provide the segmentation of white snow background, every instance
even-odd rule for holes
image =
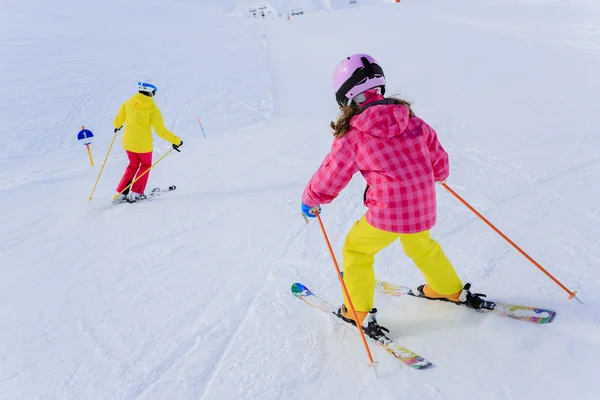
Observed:
[[[269,4],[283,16],[252,20],[237,13],[253,2],[172,0],[83,1],[3,0],[0,19],[0,399],[445,399],[596,399],[600,348],[600,186],[600,2],[596,0],[404,0],[399,4],[359,0],[356,8],[344,1],[280,1]],[[439,220],[433,231],[463,279],[491,299],[555,309],[558,315],[551,325],[536,325],[417,299],[376,296],[380,324],[391,328],[394,339],[435,363],[432,369],[415,372],[372,345],[380,376],[375,377],[358,336],[291,296],[290,285],[298,280],[331,302],[341,301],[340,286],[317,222],[305,225],[299,211],[301,192],[333,141],[328,123],[338,115],[330,80],[334,68],[347,54],[370,52],[386,71],[389,92],[413,101],[415,111],[435,128],[452,161],[448,184],[586,302],[578,304],[446,191],[439,187]],[[137,80],[150,80],[159,87],[156,99],[168,127],[185,141],[180,153],[169,154],[151,173],[149,187],[177,185],[177,191],[147,202],[114,206],[110,202],[127,161],[118,135],[91,203],[88,199],[113,136],[112,121],[120,105],[135,92]],[[365,212],[361,201],[364,181],[358,174],[337,199],[323,209],[323,220],[338,257],[350,225]],[[376,277],[413,287],[424,280],[397,243],[377,255]],[[95,132],[93,168],[76,136],[82,125]],[[165,154],[170,144],[156,138],[154,160]],[[287,20],[287,11],[302,6],[306,14]]]

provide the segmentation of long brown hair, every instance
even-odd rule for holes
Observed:
[[[361,113],[361,107],[352,102],[348,105],[340,108],[341,111],[336,122],[331,121],[330,126],[333,130],[333,134],[336,138],[340,138],[344,136],[350,129],[350,122],[353,117]],[[411,107],[412,103],[406,100],[401,99],[393,97],[386,98],[394,103],[392,104],[403,105],[409,108],[409,116],[413,118],[414,113]]]

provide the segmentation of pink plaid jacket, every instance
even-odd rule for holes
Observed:
[[[368,185],[365,194],[365,205],[368,209],[366,219],[372,226],[387,231],[401,233],[416,233],[431,229],[436,221],[436,198],[435,183],[446,179],[449,174],[449,162],[447,154],[439,142],[435,131],[421,119],[417,117],[410,118],[408,107],[400,105],[374,105],[352,119],[350,131],[340,139],[334,139],[331,150],[305,188],[302,198],[303,203],[309,206],[331,203],[349,182],[354,174],[360,170]],[[384,99],[379,95],[368,99],[368,102]]]

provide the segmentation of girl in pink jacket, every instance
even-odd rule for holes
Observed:
[[[344,59],[334,71],[334,88],[341,113],[336,123],[330,123],[335,136],[331,150],[307,185],[302,196],[302,211],[308,217],[314,217],[320,205],[332,202],[356,172],[360,172],[367,182],[363,200],[368,211],[352,228],[348,234],[343,249],[344,282],[357,313],[358,321],[354,321],[346,307],[347,298],[338,312],[339,317],[349,322],[363,326],[365,332],[375,339],[381,339],[387,330],[376,323],[374,303],[375,278],[373,265],[375,254],[399,239],[405,253],[423,273],[426,283],[417,288],[414,295],[463,304],[476,309],[484,305],[480,296],[469,291],[470,283],[464,286],[439,244],[430,237],[430,230],[436,223],[436,198],[435,183],[443,181],[449,176],[448,155],[439,142],[435,131],[414,113],[407,101],[385,97],[385,75],[376,60],[365,54],[356,54]]]

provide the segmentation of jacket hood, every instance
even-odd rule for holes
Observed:
[[[384,138],[389,138],[401,135],[407,128],[409,121],[409,108],[403,105],[389,104],[391,105],[382,104],[384,105],[375,105],[367,108],[360,114],[354,117],[350,122],[351,127],[374,136]],[[366,101],[361,105],[364,106],[376,101],[385,99],[380,94],[375,94],[368,97]]]
[[[134,108],[141,109],[150,109],[156,106],[152,98],[144,95],[140,93],[136,93],[131,99],[131,103]]]

